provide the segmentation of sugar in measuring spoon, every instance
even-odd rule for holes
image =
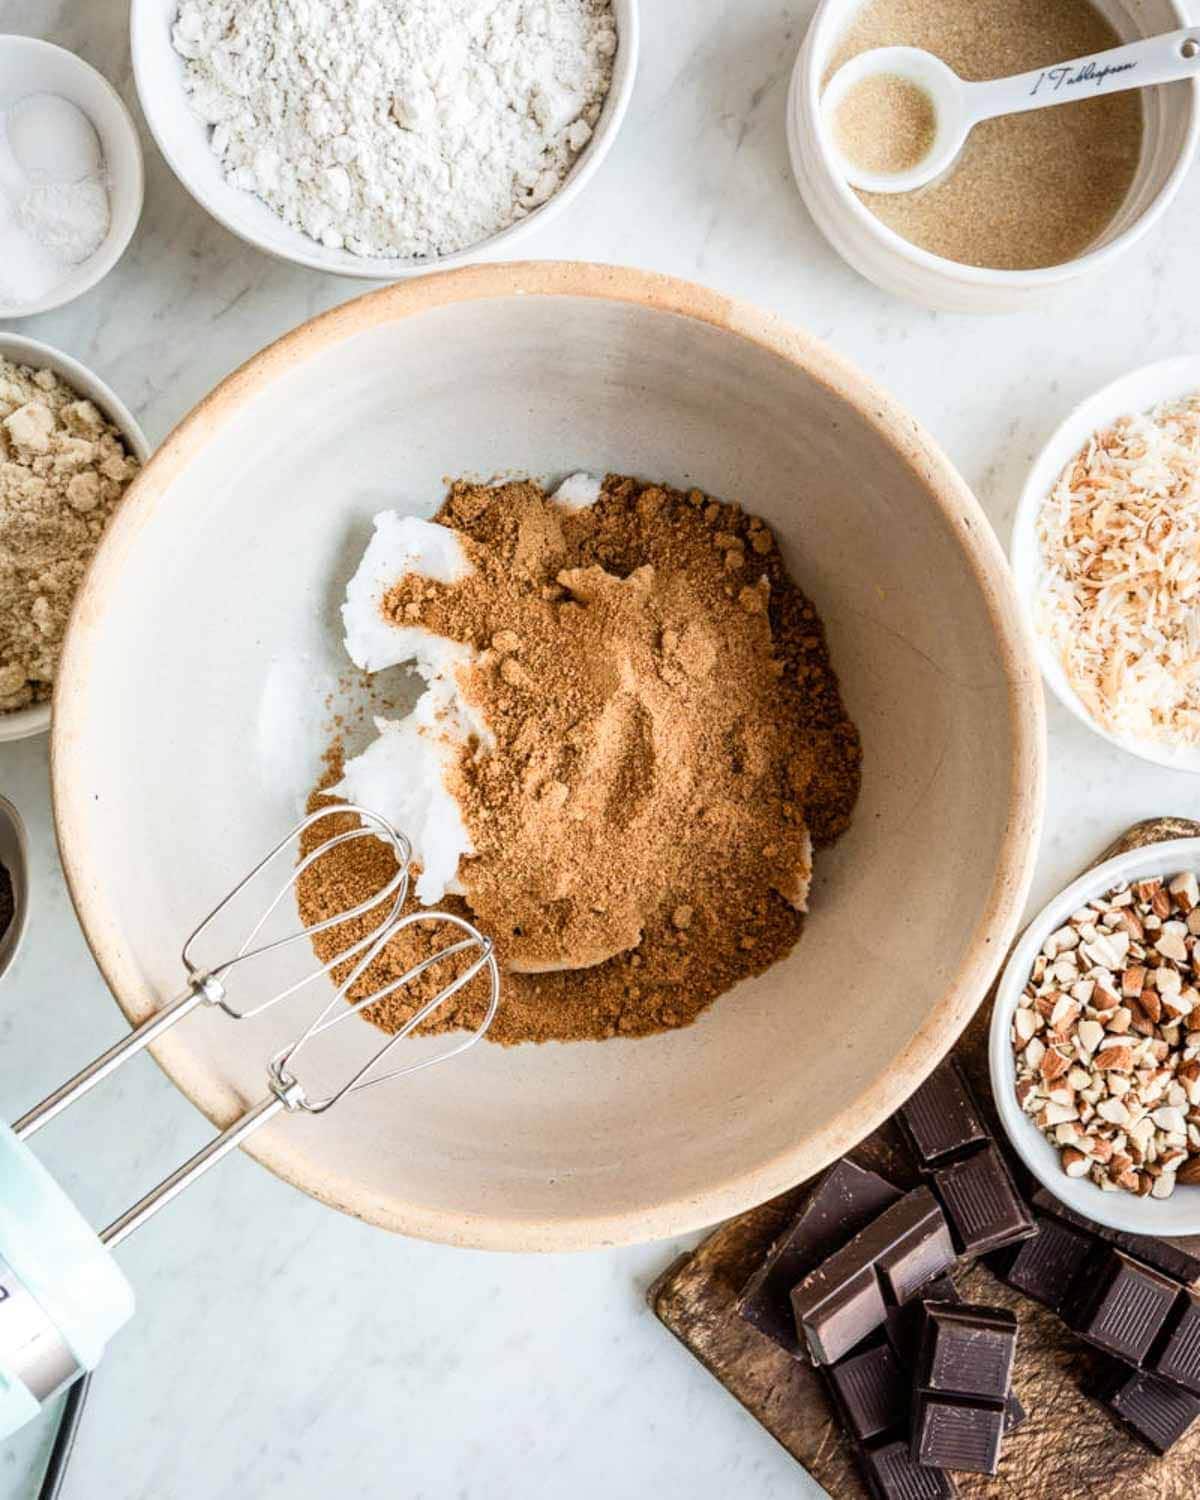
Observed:
[[[911,192],[934,181],[952,166],[973,127],[982,121],[1132,89],[1200,77],[1200,27],[1191,27],[1004,79],[967,83],[934,54],[912,47],[883,47],[860,53],[841,67],[826,88],[821,100],[822,122],[832,154],[852,187],[866,192],[890,194]],[[883,88],[877,132],[903,137],[912,149],[898,160],[888,159],[887,142],[868,139],[875,122],[854,116],[855,94]],[[907,119],[888,119],[887,98],[904,111]],[[856,154],[854,136],[868,148]]]

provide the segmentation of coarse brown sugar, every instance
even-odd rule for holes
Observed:
[[[903,238],[934,254],[972,266],[1011,270],[1056,266],[1083,253],[1104,231],[1127,197],[1140,161],[1143,125],[1139,90],[1083,98],[1055,107],[983,121],[971,130],[959,159],[945,176],[914,193],[858,195],[873,214]],[[996,0],[984,7],[972,0],[868,0],[852,20],[827,70],[827,80],[849,58],[876,47],[903,45],[929,50],[968,82],[1008,76],[1108,50],[1122,41],[1108,21],[1086,0]],[[877,130],[886,130],[887,111],[875,110]],[[862,119],[857,129],[868,133],[871,121]]]
[[[864,78],[854,85],[837,107],[834,121],[837,143],[846,158],[863,169],[882,174],[897,174],[917,166],[928,154],[934,142],[937,118],[931,97],[924,89],[896,74],[879,73]]]
[[[84,400],[49,369],[37,370],[0,358],[0,715],[49,700],[73,600],[106,526],[138,466],[119,433],[90,400]]]
[[[611,475],[596,505],[573,511],[552,503],[535,484],[453,485],[438,519],[459,532],[473,568],[452,585],[409,575],[387,593],[384,613],[475,648],[474,664],[458,670],[459,687],[490,727],[495,744],[462,749],[450,779],[475,851],[458,869],[466,897],[446,897],[446,908],[468,915],[495,938],[505,972],[502,1008],[490,1035],[501,1043],[644,1035],[691,1022],[718,994],[787,954],[801,932],[811,846],[830,843],[848,824],[859,783],[859,738],[845,712],[814,609],[789,580],[768,528],[734,506]],[[306,922],[329,915],[381,885],[390,859],[382,844],[360,839],[324,858],[300,881],[300,904]],[[393,1031],[448,973],[373,1007],[372,1020]],[[407,932],[382,958],[370,982],[402,973],[432,939]],[[485,997],[479,984],[436,1018],[437,1029],[477,1022]],[[316,939],[321,957],[332,958],[349,934],[339,929]],[[726,570],[731,550],[744,554],[751,583]]]

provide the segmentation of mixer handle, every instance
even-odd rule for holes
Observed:
[[[209,975],[195,976],[188,989],[164,1008],[155,1012],[133,1031],[109,1048],[14,1123],[12,1128],[18,1139],[25,1140],[63,1111],[83,1097],[125,1062],[142,1051],[202,1003],[219,1001],[224,992],[219,983]]]
[[[251,1135],[282,1111],[291,1107],[283,1095],[272,1093],[202,1148],[99,1234],[99,1240],[108,1248],[113,1248],[181,1193],[187,1187],[239,1146]]]

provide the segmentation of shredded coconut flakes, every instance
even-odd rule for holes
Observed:
[[[1069,683],[1096,722],[1111,733],[1183,746],[1200,745],[1200,392],[1145,414],[1125,417],[1095,435],[1063,471],[1036,521],[1044,569],[1038,623],[1055,648]]]

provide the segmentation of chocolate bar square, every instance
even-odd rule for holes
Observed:
[[[794,1356],[803,1357],[790,1300],[790,1290],[827,1258],[844,1245],[904,1194],[883,1178],[844,1159],[837,1162],[818,1180],[791,1226],[774,1241],[762,1265],[751,1275],[738,1300],[739,1315]]]
[[[1083,1339],[1133,1365],[1140,1363],[1163,1328],[1179,1293],[1178,1285],[1114,1249],[1105,1247],[1082,1273],[1079,1295],[1068,1311],[1068,1323]]]
[[[913,1209],[908,1226],[878,1258],[876,1264],[888,1301],[901,1308],[955,1263],[955,1254],[952,1239],[942,1210],[928,1190],[920,1189],[923,1199],[921,1210]]]
[[[1113,1238],[1114,1232],[1097,1224],[1064,1204],[1044,1187],[1038,1187],[1032,1194],[1030,1201],[1037,1214],[1050,1217],[1095,1239],[1109,1241]]]
[[[827,1369],[827,1377],[845,1426],[857,1441],[866,1442],[907,1429],[910,1397],[910,1381],[889,1344],[878,1343],[862,1351],[851,1353]]]
[[[1006,1407],[1005,1402],[990,1402],[922,1391],[915,1397],[911,1454],[913,1461],[923,1466],[939,1469],[962,1470],[992,1475],[997,1471],[1005,1425]]]
[[[1192,1292],[1181,1289],[1148,1365],[1154,1373],[1177,1384],[1196,1396],[1200,1396],[1200,1299]]]
[[[904,1306],[888,1309],[886,1324],[886,1335],[898,1358],[907,1366],[916,1365],[925,1317],[925,1304],[929,1302],[956,1303],[962,1301],[948,1273],[935,1278],[920,1290],[919,1297],[911,1300]]]
[[[815,1364],[831,1364],[885,1323],[888,1303],[903,1304],[927,1281],[953,1264],[953,1249],[942,1213],[929,1190],[923,1186],[905,1195],[792,1289],[791,1300],[799,1335]]]
[[[885,1321],[886,1309],[881,1285],[872,1260],[852,1268],[849,1262],[835,1265],[832,1259],[793,1290],[792,1297],[798,1333],[803,1335],[809,1355],[815,1364],[833,1364]]]
[[[1009,1395],[1017,1341],[1017,1318],[1006,1309],[960,1304],[925,1303],[926,1316],[916,1372],[917,1385],[926,1392],[955,1394],[974,1399],[988,1399],[1003,1406]]]
[[[1160,1238],[1121,1231],[1104,1233],[1118,1249],[1184,1286],[1191,1287],[1200,1282],[1200,1258]]]
[[[900,1109],[896,1117],[918,1160],[925,1166],[935,1165],[988,1141],[990,1136],[964,1076],[955,1060],[949,1059],[940,1065]]]
[[[1128,1433],[1159,1456],[1166,1454],[1189,1429],[1200,1412],[1200,1398],[1154,1375],[1126,1368],[1118,1376],[1104,1397],[1104,1403]]]
[[[875,1448],[858,1450],[861,1467],[874,1500],[953,1500],[956,1490],[949,1476],[934,1468],[923,1468],[912,1461],[907,1440],[898,1439]]]
[[[1097,1224],[1064,1205],[1043,1187],[1034,1192],[1031,1201],[1040,1214],[1047,1215],[1068,1226],[1082,1231],[1099,1241],[1113,1244],[1125,1254],[1149,1266],[1185,1286],[1200,1284],[1200,1258],[1161,1238],[1113,1230]]]
[[[932,1180],[950,1225],[957,1246],[961,1254],[982,1254],[1035,1235],[1037,1227],[1017,1191],[1004,1160],[993,1144],[981,1148],[965,1158],[938,1169],[932,1174]]]
[[[1093,1242],[1087,1235],[1052,1218],[1035,1215],[1039,1233],[990,1257],[989,1264],[996,1274],[1010,1286],[1058,1313],[1069,1300],[1076,1278],[1092,1251]]]

